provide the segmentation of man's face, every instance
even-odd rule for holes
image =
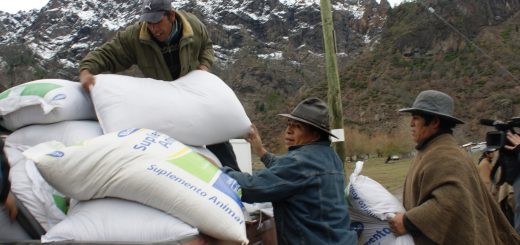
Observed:
[[[414,141],[418,143],[426,139],[435,133],[438,129],[438,124],[438,120],[434,119],[429,125],[425,125],[425,121],[423,117],[419,115],[413,114],[412,113],[411,124],[410,122],[412,136]]]
[[[169,15],[164,15],[159,21],[155,23],[147,22],[147,27],[151,34],[159,41],[164,42],[169,37],[172,27],[174,19]]]
[[[287,124],[285,131],[285,135],[284,140],[287,147],[297,145],[301,145],[310,143],[318,140],[320,136],[319,134],[311,130],[309,125],[292,119],[288,119]]]

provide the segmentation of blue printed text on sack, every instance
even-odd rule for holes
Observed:
[[[370,216],[380,219],[379,218],[376,214],[375,215],[369,207],[358,195],[356,191],[351,184],[350,189],[350,194],[356,205],[363,211]]]
[[[380,244],[382,240],[392,233],[390,229],[388,228],[384,228],[381,230],[377,230],[377,232],[372,235],[363,245]]]
[[[197,194],[202,197],[208,198],[208,200],[229,215],[234,220],[238,223],[242,224],[246,221],[239,215],[233,211],[233,209],[228,206],[228,204],[220,200],[219,196],[208,196],[207,192],[184,179],[176,175],[171,171],[160,168],[156,165],[152,164],[146,170],[154,172],[158,176],[163,176],[171,180],[180,184],[184,187],[191,191],[195,192]]]
[[[145,137],[137,144],[132,147],[137,150],[146,151],[150,145],[157,143],[165,148],[169,148],[175,141],[175,139],[168,137],[161,138],[162,134],[159,133],[154,131],[155,132],[147,133]]]

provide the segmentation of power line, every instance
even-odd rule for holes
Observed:
[[[454,31],[455,32],[461,36],[467,42],[472,45],[485,57],[491,60],[498,68],[511,76],[515,81],[519,81],[514,74],[513,74],[504,66],[488,54],[474,42],[461,32],[454,26],[443,18],[443,17],[437,14],[435,10],[431,7],[429,7],[422,2],[418,1],[416,2],[420,4],[425,8],[432,14],[435,16]]]

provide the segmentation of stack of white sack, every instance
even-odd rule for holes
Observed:
[[[67,205],[66,198],[55,190],[42,178],[33,161],[24,157],[22,152],[32,146],[49,141],[59,141],[69,145],[79,144],[85,140],[102,135],[102,131],[97,121],[65,121],[52,124],[26,126],[15,131],[7,137],[4,150],[12,166],[11,170],[12,190],[18,198],[47,232],[42,238],[42,242],[67,241],[109,241],[130,242],[134,241],[151,242],[183,239],[198,234],[198,230],[163,212],[144,205],[123,200],[105,199],[84,202],[71,206],[66,217]],[[207,149],[200,147],[193,147],[194,150],[210,158],[214,157]],[[214,161],[219,161],[215,157]]]
[[[41,225],[46,230],[65,218],[66,206],[66,199],[46,183],[35,168],[34,164],[23,157],[22,152],[32,146],[50,140],[61,140],[71,143],[77,143],[83,140],[103,134],[97,121],[88,121],[96,119],[95,113],[90,97],[81,87],[79,83],[60,79],[44,79],[25,83],[6,90],[0,94],[0,125],[9,130],[14,132],[7,137],[4,149],[9,163],[11,167],[10,176],[12,191],[15,195]]]
[[[50,141],[59,141],[69,145],[79,144],[83,141],[103,134],[101,127],[97,121],[80,119],[96,119],[93,105],[88,94],[84,92],[79,83],[70,81],[54,79],[45,79],[26,83],[7,90],[0,94],[0,125],[7,129],[13,131],[6,139],[4,150],[11,166],[10,177],[12,191],[18,199],[47,233],[43,238],[49,240],[80,240],[84,238],[85,232],[81,232],[79,227],[87,227],[93,224],[104,224],[120,227],[119,233],[106,233],[107,227],[97,225],[88,229],[88,241],[118,241],[118,234],[125,234],[127,241],[149,241],[168,240],[198,233],[196,229],[166,214],[162,213],[164,221],[170,224],[162,231],[144,222],[138,214],[118,216],[114,212],[110,215],[96,215],[103,206],[111,207],[111,201],[101,202],[95,205],[83,204],[71,208],[72,217],[67,217],[68,205],[69,198],[58,192],[44,180],[32,161],[22,155],[23,151],[35,145]],[[203,147],[192,147],[192,149],[219,165],[220,163],[213,153]],[[132,210],[140,211],[144,213],[158,212],[154,209],[140,204],[128,204]],[[66,229],[64,225],[54,226],[63,221],[67,223],[85,223],[72,230]],[[78,213],[83,219],[77,219]]]
[[[14,131],[6,138],[5,143],[4,151],[11,167],[10,173],[11,187],[12,191],[18,199],[29,211],[45,230],[49,230],[53,226],[65,218],[65,214],[67,210],[67,200],[63,195],[54,190],[42,177],[32,161],[25,158],[22,153],[27,149],[35,145],[48,141],[57,140],[71,144],[77,144],[84,140],[96,137],[102,135],[102,131],[97,121],[64,121],[56,123],[43,125],[30,125]]]
[[[91,92],[92,99],[98,119],[105,134],[129,128],[148,128],[166,134],[187,145],[200,146],[224,142],[245,135],[249,130],[251,123],[242,105],[232,90],[219,78],[211,73],[199,70],[195,70],[172,82],[161,81],[148,78],[138,78],[119,75],[101,74],[96,76],[96,83]]]
[[[6,90],[0,94],[0,125],[9,130],[13,131],[24,126],[35,124],[47,124],[71,120],[96,120],[95,114],[90,97],[81,87],[79,83],[71,81],[58,79],[44,79],[25,83]]]
[[[387,221],[397,212],[404,213],[405,210],[400,201],[387,190],[382,185],[368,177],[360,175],[363,165],[363,161],[357,161],[355,170],[350,177],[349,185],[345,191],[346,195],[346,199],[349,205],[349,211],[351,219],[351,228],[358,232],[360,244],[403,245],[414,245],[413,238],[408,234],[396,237],[392,232]]]
[[[72,206],[67,218],[49,230],[41,239],[42,243],[66,241],[115,242],[155,242],[178,241],[185,239],[190,238],[199,234],[197,229],[183,222],[176,218],[161,211],[138,203],[126,200],[113,198],[103,198],[87,201],[82,201]]]
[[[197,228],[202,232],[218,239],[246,243],[245,219],[239,195],[240,187],[233,179],[221,172],[218,168],[183,144],[164,134],[148,129],[130,129],[103,135],[86,141],[80,145],[67,146],[57,141],[40,144],[24,152],[25,156],[33,161],[45,180],[62,193],[78,200],[88,200],[109,197],[119,198],[138,202],[163,211]]]

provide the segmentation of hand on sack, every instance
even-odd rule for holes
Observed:
[[[255,125],[253,123],[248,134],[245,138],[247,142],[251,143],[253,153],[260,157],[267,153],[267,150],[263,147],[261,138]]]
[[[95,78],[91,73],[89,70],[85,69],[81,70],[79,77],[80,81],[80,82],[82,86],[85,91],[90,92],[91,88],[95,85]]]
[[[10,191],[5,202],[5,204],[4,204],[8,212],[10,219],[14,221],[16,219],[17,213],[17,209],[16,202],[12,193]]]
[[[406,229],[404,225],[404,214],[402,213],[396,213],[394,217],[390,220],[389,219],[389,224],[390,228],[392,231],[396,236],[400,236],[405,234],[407,233]]]
[[[210,69],[205,65],[201,64],[199,65],[198,65],[197,69],[200,70],[207,71]]]

